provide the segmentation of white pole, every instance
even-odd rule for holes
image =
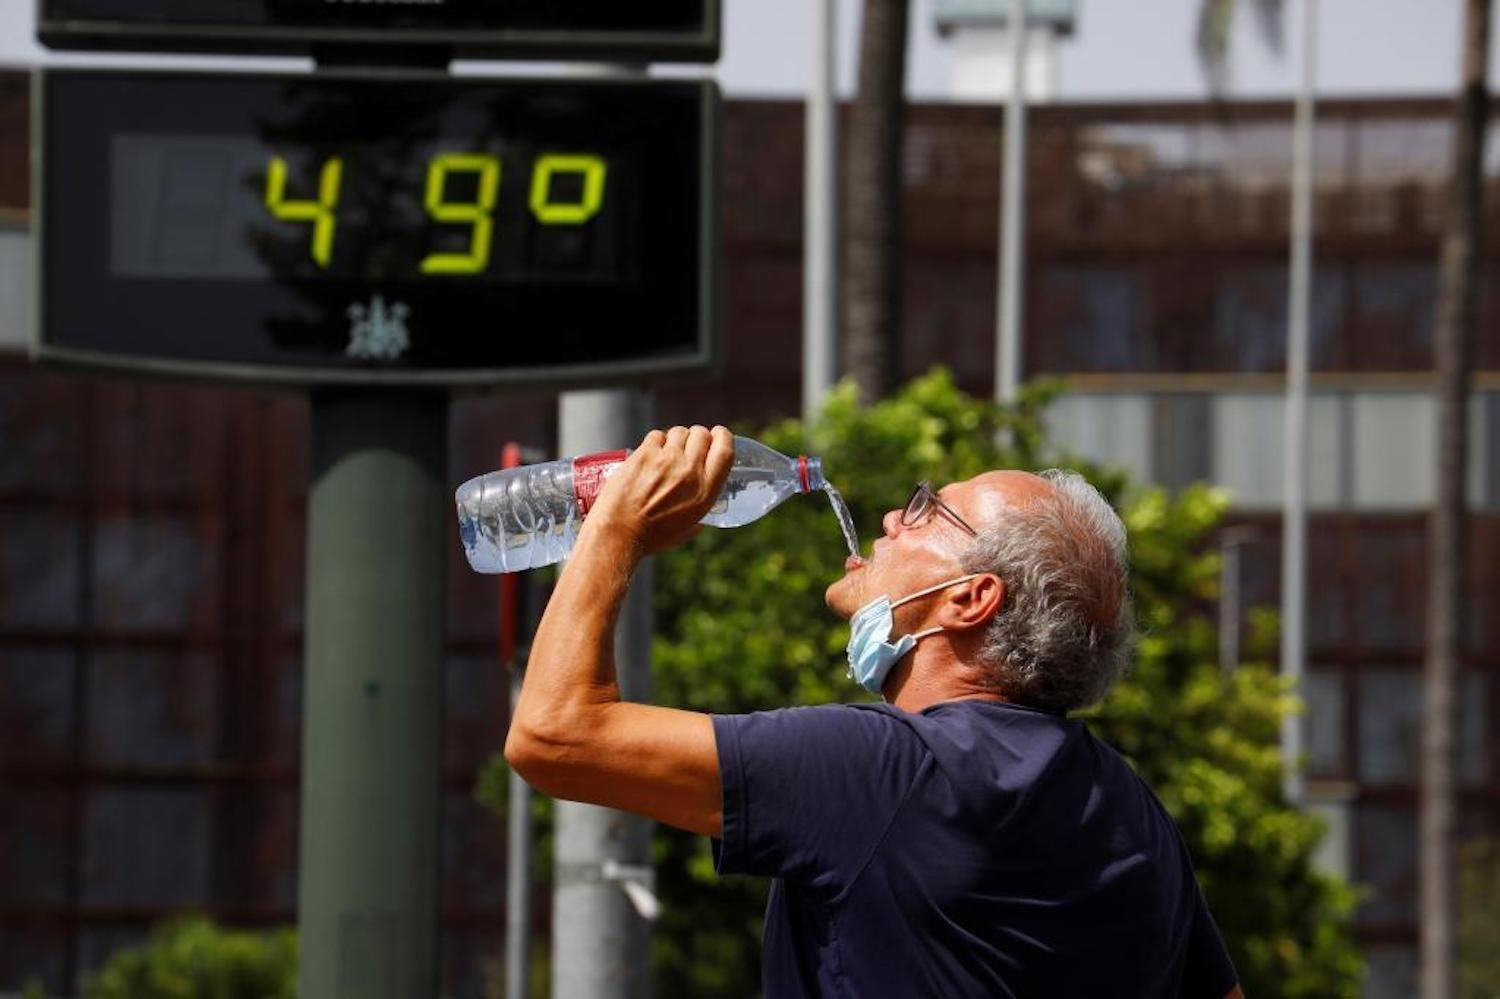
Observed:
[[[1001,238],[998,283],[995,396],[1001,402],[1014,401],[1020,382],[1021,354],[1020,334],[1022,318],[1023,252],[1026,140],[1026,82],[1025,71],[1027,36],[1026,0],[1011,0],[1008,24],[1011,37],[1012,83],[1006,112],[1000,224]]]
[[[803,359],[802,412],[805,422],[816,414],[836,377],[837,202],[836,193],[837,129],[835,90],[835,0],[813,0],[813,44],[805,122]]]
[[[1289,315],[1284,459],[1285,501],[1283,528],[1281,669],[1294,692],[1300,691],[1306,651],[1305,628],[1306,592],[1305,567],[1306,519],[1308,350],[1312,265],[1312,208],[1315,71],[1317,39],[1317,0],[1303,0],[1302,79],[1297,99],[1293,151],[1293,191],[1290,248]],[[1281,742],[1284,793],[1289,802],[1300,804],[1303,798],[1301,727],[1300,717],[1282,719]]]
[[[554,803],[554,852],[551,996],[555,999],[644,999],[649,996],[650,920],[655,917],[635,897],[651,887],[651,822],[645,818],[588,804],[559,800]],[[650,420],[651,396],[638,388],[563,392],[559,399],[559,450],[564,457],[637,445]],[[628,700],[649,702],[651,691],[650,655],[652,567],[649,560],[636,572],[615,631],[615,651],[621,695]]]

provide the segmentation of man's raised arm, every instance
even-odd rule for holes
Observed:
[[[709,715],[621,701],[613,649],[616,620],[631,578],[643,557],[687,541],[722,489],[733,460],[733,437],[725,428],[674,428],[670,432],[652,431],[607,482],[585,522],[538,626],[505,748],[506,761],[536,789],[548,795],[630,811],[687,830],[718,837],[722,828],[721,787],[712,721]]]

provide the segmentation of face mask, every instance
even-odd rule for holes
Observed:
[[[905,635],[891,645],[890,638],[893,627],[893,608],[924,596],[975,578],[976,574],[968,574],[924,589],[893,602],[885,595],[877,597],[859,609],[850,619],[851,634],[847,647],[850,677],[873,694],[881,695],[884,682],[890,671],[901,658],[915,647],[918,640],[944,630],[940,627]]]

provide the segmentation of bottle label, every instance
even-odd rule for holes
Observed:
[[[628,457],[629,451],[625,449],[576,457],[573,463],[573,478],[575,497],[580,518],[586,516],[593,505],[606,479]]]

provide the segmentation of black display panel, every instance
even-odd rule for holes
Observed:
[[[37,0],[37,38],[53,48],[246,53],[315,53],[327,46],[440,46],[459,56],[546,59],[713,62],[719,57],[721,0],[425,0]]]
[[[39,83],[38,354],[59,360],[235,377],[306,382],[446,383],[568,381],[707,368],[714,356],[718,94],[709,82],[539,80],[143,73],[43,70]]]

